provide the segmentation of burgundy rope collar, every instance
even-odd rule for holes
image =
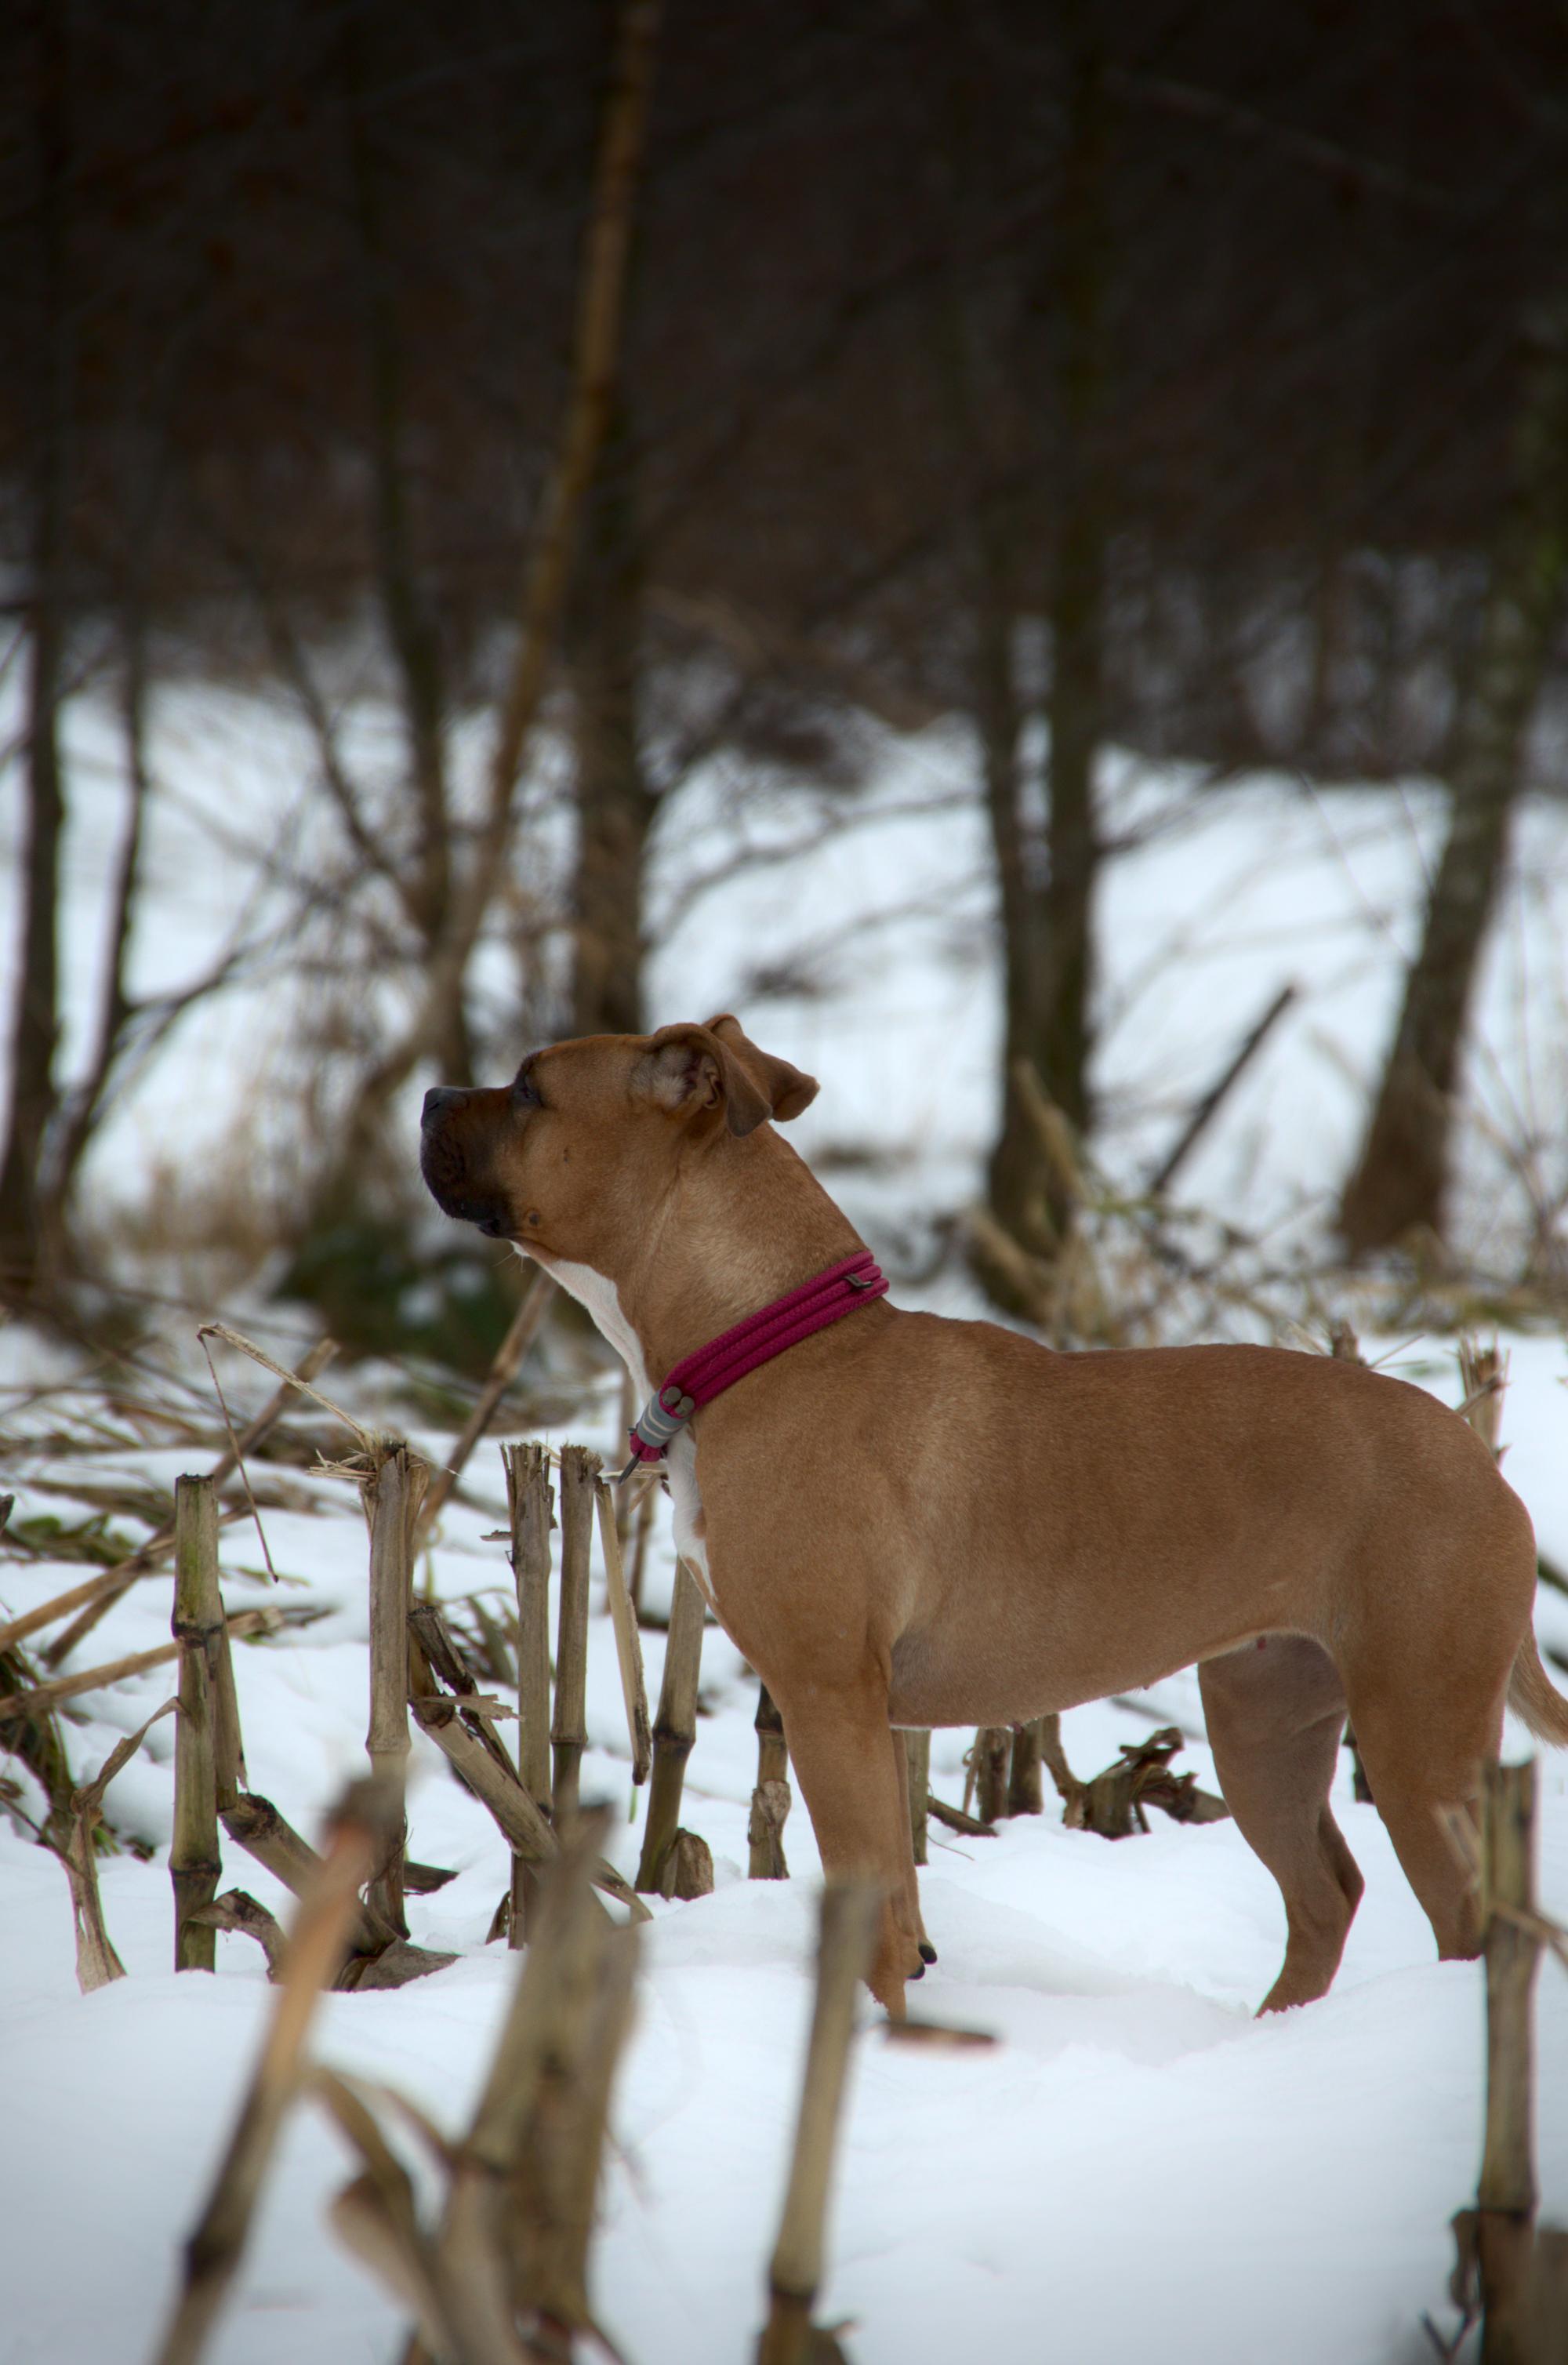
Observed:
[[[869,1251],[862,1250],[754,1314],[678,1362],[642,1411],[629,1435],[632,1456],[621,1476],[628,1476],[638,1465],[662,1461],[668,1446],[694,1412],[756,1369],[799,1342],[887,1293],[889,1284]]]

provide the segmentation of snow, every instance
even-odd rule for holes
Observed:
[[[934,1828],[923,1900],[940,1961],[911,1995],[917,2014],[996,2034],[993,2051],[943,2052],[890,2046],[863,2000],[819,2317],[848,2320],[855,2365],[942,2365],[1038,2353],[1102,2365],[1146,2353],[1180,2365],[1416,2365],[1423,2309],[1448,2324],[1449,2217],[1474,2191],[1483,2082],[1481,1975],[1441,1964],[1373,1810],[1352,1801],[1346,1760],[1334,1804],[1369,1886],[1332,1995],[1268,2023],[1250,2017],[1283,1951],[1279,1892],[1230,1824],[1153,1830],[1119,1846],[1061,1829],[1054,1810],[973,1841]],[[1182,1189],[1255,1230],[1309,1224],[1343,1165],[1392,1008],[1438,815],[1422,787],[1312,799],[1292,781],[1250,782],[1192,804],[1188,780],[1123,765],[1107,784],[1118,823],[1149,832],[1106,885],[1108,1164],[1140,1173],[1281,982],[1305,992],[1191,1167]],[[0,2365],[145,2354],[269,2007],[260,1956],[247,1939],[219,1937],[217,1977],[171,1972],[171,1726],[165,1721],[112,1786],[108,1815],[140,1846],[102,1861],[105,1917],[129,1976],[87,1999],[76,1994],[66,1880],[55,1861],[0,1821],[0,2018],[9,2115],[0,2180],[8,2261]],[[653,965],[656,1020],[739,1004],[761,1039],[823,1079],[796,1137],[808,1155],[858,1141],[903,1162],[844,1182],[874,1235],[966,1198],[991,1125],[997,1020],[984,839],[960,734],[944,729],[893,752],[850,813],[782,869],[741,869],[679,915]],[[600,2315],[633,2365],[715,2365],[747,2354],[760,2322],[810,2007],[819,1866],[803,1807],[788,1822],[789,1883],[745,1878],[756,1689],[733,1647],[710,1626],[684,1817],[713,1847],[715,1893],[655,1910],[643,1938],[639,2015],[619,2082],[592,2279]],[[476,2092],[515,1965],[485,1937],[509,1865],[494,1826],[420,1739],[415,1743],[411,1852],[459,1876],[409,1909],[415,1941],[458,1954],[451,1968],[399,1992],[327,1998],[318,2031],[320,2057],[402,2090],[455,2132]],[[344,1480],[287,1469],[292,1507],[262,1513],[284,1599],[326,1614],[235,1655],[251,1782],[308,1833],[363,1757],[367,1681],[364,1521]],[[303,754],[270,710],[185,691],[161,702],[160,763],[183,787],[156,842],[157,923],[137,945],[140,985],[175,985],[218,951],[256,872],[247,835],[299,789]],[[1560,1126],[1568,1050],[1560,946],[1568,928],[1568,812],[1540,803],[1525,814],[1506,912],[1487,967],[1471,1087],[1494,1132],[1472,1140],[1466,1186],[1482,1251],[1519,1223],[1515,1149]],[[353,2170],[338,2135],[308,2106],[294,2117],[213,2354],[217,2365],[377,2365],[398,2355],[398,2315],[328,2231],[324,2204]],[[106,1200],[146,1182],[174,1120],[198,1151],[242,1122],[291,1004],[264,976],[185,1022],[168,1059],[118,1110],[94,1170]],[[1560,1336],[1508,1334],[1507,1464],[1552,1558],[1568,1564],[1567,1351]],[[155,1442],[49,1444],[87,1403],[86,1388],[40,1397],[7,1419],[18,1517],[77,1509],[35,1485],[171,1484],[199,1454]],[[88,761],[70,844],[72,1024],[81,1043],[118,791],[102,718],[81,703],[72,722]],[[737,814],[717,774],[685,791],[656,846],[655,918],[754,836],[798,837],[789,801]],[[444,1600],[509,1586],[495,1448],[485,1446],[420,1575]],[[584,1788],[616,1805],[612,1855],[631,1871],[640,1838],[610,1626],[595,1597]],[[1069,1758],[1086,1776],[1160,1721],[1193,1736],[1178,1764],[1215,1787],[1190,1673],[1127,1704],[1095,1703],[1063,1721]],[[1540,2171],[1545,2215],[1568,2215],[1568,1980],[1549,1962],[1540,1978]],[[163,1668],[79,1700],[68,1727],[73,1765],[87,1775],[171,1688]],[[76,1665],[165,1639],[168,1579],[151,1578],[103,1619]],[[1541,1898],[1568,1916],[1568,1760],[1541,1762]],[[810,936],[829,968],[823,994],[748,1002],[745,979]],[[1367,1353],[1457,1401],[1451,1340],[1367,1339]],[[18,1613],[87,1573],[78,1562],[0,1564],[0,1613]],[[17,1330],[0,1337],[0,1380],[65,1385],[71,1362]],[[254,1530],[239,1523],[223,1539],[230,1608],[269,1597]],[[223,1876],[284,1914],[287,1902],[260,1866],[230,1849]],[[957,1802],[967,1733],[935,1736],[934,1782]],[[612,1388],[554,1435],[609,1444]],[[1568,1598],[1542,1592],[1541,1642],[1568,1650]],[[234,1362],[230,1400],[248,1413],[271,1384]],[[668,1598],[673,1548],[661,1529],[649,1597]],[[367,1415],[384,1374],[333,1377]],[[966,1306],[959,1283],[938,1281],[928,1302]],[[655,1698],[663,1637],[643,1637]],[[187,1336],[181,1371],[206,1395]]]

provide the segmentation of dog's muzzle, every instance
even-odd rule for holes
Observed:
[[[471,1224],[489,1238],[510,1238],[501,1201],[476,1188],[462,1146],[446,1127],[445,1120],[466,1104],[472,1095],[463,1088],[433,1087],[426,1094],[421,1112],[420,1171],[426,1186],[443,1212],[454,1219]]]

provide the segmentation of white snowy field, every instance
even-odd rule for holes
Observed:
[[[910,1996],[918,2014],[995,2032],[995,2051],[952,2054],[890,2047],[863,1999],[821,2315],[852,2321],[856,2365],[942,2365],[1037,2352],[1108,2365],[1151,2348],[1175,2365],[1415,2365],[1423,2308],[1442,2316],[1450,2216],[1474,2187],[1482,2092],[1483,1983],[1476,1966],[1441,1966],[1372,1809],[1352,1803],[1347,1760],[1335,1807],[1369,1882],[1338,1985],[1327,2001],[1261,2023],[1251,2018],[1283,1945],[1278,1891],[1229,1823],[1180,1829],[1156,1814],[1149,1835],[1115,1845],[1060,1829],[1056,1811],[962,1842],[934,1825],[924,1910],[941,1960]],[[0,2057],[6,2062],[7,2141],[0,2156],[0,2223],[6,2227],[6,2365],[71,2365],[147,2353],[268,2007],[260,1956],[247,1939],[220,1937],[217,1978],[171,1972],[171,1726],[163,1722],[109,1792],[110,1819],[153,1855],[103,1862],[105,1913],[129,1976],[87,1999],[76,1994],[65,1877],[47,1854],[0,1825]],[[616,2100],[594,2280],[602,2321],[632,2365],[721,2365],[751,2353],[781,2188],[808,2013],[819,1866],[802,1809],[788,1823],[789,1883],[745,1878],[756,1686],[711,1626],[684,1819],[711,1844],[719,1885],[708,1900],[664,1905],[644,1934],[639,2012]],[[409,1910],[415,1939],[458,1953],[453,1967],[398,1993],[330,1998],[319,2029],[320,2057],[400,2088],[455,2132],[476,2090],[515,1964],[485,1936],[509,1864],[494,1828],[426,1743],[417,1743],[410,1851],[460,1877]],[[364,1525],[343,1481],[289,1473],[313,1508],[263,1513],[274,1565],[328,1616],[235,1655],[251,1782],[308,1833],[362,1756],[367,1677]],[[328,2233],[325,2203],[353,2170],[336,2135],[307,2108],[291,2126],[215,2357],[218,2365],[388,2365],[399,2351],[397,2314]],[[1554,1554],[1568,1554],[1562,1346],[1513,1341],[1508,1465]],[[468,1502],[448,1509],[428,1574],[442,1597],[507,1590],[498,1466],[483,1450]],[[1544,2211],[1568,2217],[1568,1981],[1549,1963],[1540,1976],[1540,2147]],[[190,1453],[109,1446],[10,1461],[20,1515],[73,1508],[28,1483],[171,1482]],[[1064,1720],[1070,1758],[1087,1776],[1159,1721],[1202,1731],[1191,1675],[1126,1705],[1094,1704]],[[586,1788],[619,1803],[633,1797],[610,1620],[595,1600]],[[79,1700],[68,1729],[74,1764],[90,1771],[169,1691],[166,1669]],[[169,1584],[144,1580],[84,1646],[88,1664],[167,1635]],[[1568,1913],[1568,1762],[1542,1763],[1542,1898]],[[0,1564],[0,1600],[16,1613],[74,1580],[81,1564]],[[224,1531],[230,1606],[263,1597],[254,1530]],[[228,1846],[223,1880],[288,1910],[263,1868]],[[957,1802],[968,1733],[935,1740],[935,1787]],[[1568,1646],[1568,1600],[1542,1593],[1542,1642]],[[50,1396],[10,1425],[53,1430],[73,1399]],[[651,1598],[668,1593],[670,1543],[661,1533]],[[1181,1760],[1212,1788],[1213,1764],[1196,1739]],[[616,1860],[635,1866],[637,1821],[618,1827]],[[1452,1378],[1434,1348],[1426,1376],[1452,1398]],[[663,1636],[646,1632],[649,1682],[657,1687]],[[601,1414],[569,1431],[609,1443]]]
[[[1332,1997],[1265,2024],[1250,2015],[1279,1966],[1283,1922],[1275,1886],[1226,1822],[1109,1845],[1040,1817],[972,1842],[934,1829],[924,1912],[941,1960],[912,1996],[919,2012],[997,2033],[994,2052],[945,2055],[888,2046],[864,2003],[821,2315],[852,2320],[856,2365],[951,2365],[1039,2353],[1086,2365],[1416,2365],[1424,2308],[1443,2320],[1449,2217],[1474,2188],[1481,2096],[1482,1983],[1473,1967],[1440,1966],[1373,1810],[1352,1803],[1347,1766],[1335,1805],[1369,1885]],[[942,730],[894,747],[858,798],[735,800],[717,769],[672,801],[654,846],[652,1015],[658,1023],[736,1006],[757,1038],[823,1080],[794,1138],[825,1163],[875,1245],[902,1247],[973,1194],[992,1115],[998,1017],[984,834],[961,734]],[[1104,1160],[1120,1181],[1141,1174],[1282,983],[1302,993],[1182,1177],[1193,1202],[1278,1241],[1310,1240],[1347,1162],[1394,1006],[1441,813],[1422,787],[1313,797],[1288,780],[1251,781],[1193,802],[1182,776],[1115,763],[1104,780],[1114,826],[1148,834],[1108,869],[1103,907]],[[90,1999],[76,1995],[64,1875],[0,1817],[0,2041],[10,2114],[0,2169],[6,2259],[0,2365],[145,2355],[267,2007],[260,1957],[246,1940],[220,1938],[218,1977],[174,1976],[167,1864],[173,1735],[165,1721],[110,1791],[111,1821],[152,1855],[104,1861],[105,1911],[129,1977]],[[789,1822],[790,1883],[745,1879],[755,1686],[711,1627],[685,1818],[714,1848],[716,1894],[656,1911],[644,1939],[640,2016],[620,2084],[595,2274],[599,2310],[631,2365],[715,2365],[750,2354],[779,2199],[810,1998],[817,1862],[802,1809]],[[216,956],[251,900],[263,920],[284,891],[260,876],[284,815],[297,868],[315,860],[303,745],[265,702],[188,692],[160,702],[149,913],[133,948],[139,991],[174,991]],[[1562,1188],[1568,1141],[1568,807],[1529,805],[1481,990],[1463,1168],[1467,1242],[1506,1269],[1534,1196]],[[513,1969],[485,1936],[508,1866],[489,1821],[420,1743],[411,1845],[460,1877],[409,1910],[415,1937],[460,1959],[402,1993],[331,1998],[319,2027],[322,2057],[403,2088],[450,2129],[464,2124]],[[363,1756],[366,1678],[364,1526],[344,1483],[287,1471],[300,1507],[264,1512],[273,1560],[328,1616],[236,1654],[251,1781],[308,1833]],[[88,1176],[102,1206],[146,1194],[174,1142],[185,1173],[287,1138],[301,990],[266,964],[177,1029],[167,1055],[117,1107]],[[398,2354],[395,2313],[326,2231],[324,2202],[353,2169],[335,2135],[308,2112],[292,2127],[236,2301],[213,2348],[218,2365],[352,2365]],[[84,1393],[0,1399],[17,1519],[84,1516],[103,1485],[172,1481],[205,1458],[132,1434],[85,1437]],[[69,1044],[82,1055],[123,788],[102,711],[79,701],[65,938]],[[1506,1463],[1558,1564],[1568,1564],[1568,1352],[1556,1336],[1512,1337]],[[505,1592],[498,1468],[487,1445],[431,1556],[437,1593]],[[1191,1729],[1185,1764],[1214,1787],[1190,1675],[1128,1706],[1090,1705],[1065,1720],[1070,1758],[1087,1776],[1159,1721]],[[1540,1975],[1540,2166],[1545,2214],[1568,2219],[1568,1981],[1549,1963]],[[166,1669],[83,1698],[68,1724],[73,1764],[84,1776],[167,1695]],[[607,1617],[592,1631],[589,1788],[626,1803],[629,1766]],[[104,1620],[75,1664],[94,1664],[167,1637],[168,1580],[151,1579]],[[1568,1919],[1568,1758],[1542,1760],[1542,1899]],[[0,1618],[75,1582],[83,1564],[0,1559]],[[1387,1339],[1367,1350],[1453,1399],[1451,1342]],[[225,1533],[230,1606],[264,1597],[254,1533]],[[39,1377],[41,1349],[0,1336],[0,1383]],[[936,1786],[957,1801],[967,1733],[935,1741]],[[232,1850],[223,1877],[282,1909],[266,1874]],[[1568,1599],[1542,1591],[1541,1641],[1568,1653]],[[191,1317],[161,1351],[204,1389]],[[609,1396],[554,1437],[609,1443]],[[925,1302],[973,1311],[962,1280],[944,1276]],[[481,984],[499,1010],[507,972],[492,946]],[[235,1397],[248,1410],[270,1384],[235,1366]],[[0,804],[0,860],[14,876],[15,824]],[[16,943],[0,880],[0,972]],[[640,1834],[629,1821],[614,1851],[631,1867]],[[662,1642],[644,1637],[655,1692]],[[355,760],[381,761],[368,724]]]

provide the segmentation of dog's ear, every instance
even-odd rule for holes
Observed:
[[[731,1134],[746,1137],[771,1116],[791,1117],[807,1106],[818,1089],[814,1080],[751,1045],[734,1018],[724,1014],[708,1026],[675,1025],[656,1031],[633,1074],[633,1089],[673,1115],[693,1117],[721,1109]]]
[[[767,1054],[751,1042],[733,1014],[723,1013],[707,1021],[707,1027],[734,1063],[745,1071],[766,1104],[764,1115],[778,1121],[789,1121],[801,1114],[818,1095],[818,1082],[783,1059]],[[741,1131],[752,1129],[733,1126],[732,1130]]]

